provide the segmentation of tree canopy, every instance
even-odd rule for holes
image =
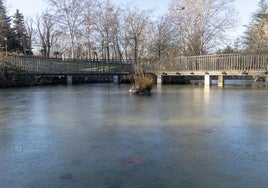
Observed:
[[[31,46],[30,41],[31,43],[29,36],[28,36],[24,21],[24,16],[18,11],[20,10],[16,10],[16,12],[13,18],[13,29],[15,34],[14,38],[16,43],[16,52],[20,52],[24,54],[30,54],[31,52]]]
[[[20,53],[27,54],[31,53],[31,46],[30,41],[27,35],[26,28],[25,30],[24,16],[17,10],[13,17],[13,18],[8,16],[7,13],[3,0],[0,0],[0,26],[1,24],[0,31],[0,42],[1,50],[4,51]]]
[[[257,12],[253,13],[251,21],[247,27],[247,31],[245,33],[244,41],[246,48],[247,49],[245,49],[247,53],[267,53],[268,51],[268,6],[266,0],[260,0],[258,3],[258,7]]]
[[[170,0],[169,12],[160,16],[157,20],[151,17],[152,10],[142,10],[134,4],[124,7],[113,4],[111,0],[44,0],[49,4],[46,10],[25,23],[23,14],[17,10],[12,18],[8,16],[3,1],[4,0],[0,0],[0,17],[1,21],[0,36],[0,45],[3,50],[6,46],[8,51],[27,54],[31,51],[33,44],[36,44],[35,49],[39,49],[42,53],[43,57],[48,57],[61,55],[67,58],[84,58],[89,59],[100,58],[109,60],[114,58],[119,59],[133,59],[136,63],[141,58],[160,58],[184,56],[202,55],[213,53],[241,52],[241,41],[234,41],[235,47],[230,46],[230,39],[228,33],[236,26],[237,16],[233,2],[235,0]],[[249,53],[264,53],[268,52],[268,6],[266,0],[259,0],[257,11],[252,15],[252,19],[248,26],[243,41],[245,48],[244,50]]]

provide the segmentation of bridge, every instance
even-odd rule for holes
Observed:
[[[152,72],[158,75],[159,81],[161,83],[161,77],[169,75],[170,76],[200,76],[204,77],[204,85],[211,85],[211,78],[217,77],[219,86],[223,86],[225,79],[242,78],[246,76],[256,80],[257,78],[268,76],[268,55],[254,55],[232,54],[216,54],[214,55],[197,56],[185,57],[181,57],[170,59],[165,59],[161,61],[151,62],[149,59],[142,62],[143,69],[148,72]]]
[[[218,77],[218,85],[224,85],[224,79],[235,76],[237,77],[246,75],[254,78],[268,74],[268,55],[253,55],[231,54],[219,54],[215,55],[181,57],[161,60],[149,59],[143,59],[138,62],[138,67],[148,73],[152,73],[157,75],[160,84],[163,76],[203,76],[205,85],[210,85],[212,77]],[[67,80],[71,81],[72,76],[79,75],[111,75],[115,77],[115,81],[119,79],[120,75],[128,75],[134,73],[134,64],[132,60],[94,60],[90,61],[80,60],[76,60],[48,59],[32,57],[9,57],[9,61],[22,70],[27,71],[28,74],[32,75],[61,76],[65,76]]]
[[[7,61],[10,62],[21,70],[26,71],[28,75],[37,76],[55,77],[56,76],[62,77],[66,77],[67,84],[72,84],[72,78],[75,76],[81,76],[104,75],[109,75],[114,76],[114,80],[118,82],[121,75],[128,75],[134,73],[133,64],[131,60],[126,60],[122,61],[118,60],[92,60],[66,59],[67,60],[59,59],[54,59],[50,58],[50,59],[35,57],[29,57],[14,56],[8,57]]]

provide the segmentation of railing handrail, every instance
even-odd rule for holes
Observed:
[[[211,54],[213,55],[195,56],[184,56],[173,58],[160,59],[160,60],[149,58],[140,59],[138,64],[143,70],[151,72],[162,71],[268,71],[268,54],[250,54],[252,55],[244,54]],[[47,59],[38,57],[20,56],[9,56],[10,61],[18,66],[22,69],[29,72],[43,73],[68,72],[76,73],[95,72],[109,72],[107,73],[115,72],[134,72],[134,61],[130,59],[121,60],[123,59],[98,59],[92,60],[70,59],[58,59],[60,58]]]
[[[192,56],[184,56],[168,59],[154,60],[153,64],[151,59],[144,59],[141,64],[145,70],[150,71],[227,71],[225,70],[234,71],[268,71],[268,54],[254,54],[250,55],[246,54],[212,54],[214,55]]]
[[[38,74],[42,73],[45,74],[51,74],[62,73],[66,74],[71,73],[75,74],[82,73],[118,73],[133,72],[131,60],[102,60],[104,59],[98,60],[91,60],[91,61],[72,59],[64,59],[48,58],[17,56],[10,56],[9,61],[14,64],[21,69],[33,74],[35,73]]]

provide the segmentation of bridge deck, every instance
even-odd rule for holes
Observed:
[[[237,71],[229,70],[231,71],[225,70],[227,71],[158,71],[154,72],[155,74],[160,75],[178,76],[192,76],[196,75],[201,76],[209,75],[214,76],[218,76],[222,75],[229,76],[238,76],[249,75],[254,76],[263,75],[267,74],[267,71]]]
[[[99,75],[128,75],[132,73],[128,72],[48,72],[50,73],[42,72],[28,72],[29,75],[44,76],[58,76],[65,75],[76,76],[80,75],[82,76]]]

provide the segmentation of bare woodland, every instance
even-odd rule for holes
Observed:
[[[268,29],[267,20],[263,19],[259,22],[249,24],[247,33],[247,37],[239,39],[230,48],[230,37],[228,33],[235,30],[237,19],[237,14],[233,4],[233,0],[171,0],[169,10],[166,14],[154,19],[151,16],[153,10],[143,10],[136,6],[123,7],[114,5],[110,0],[45,0],[48,4],[47,10],[34,18],[27,20],[26,24],[33,46],[37,46],[39,52],[44,57],[80,58],[83,59],[132,59],[136,62],[141,58],[153,58],[158,59],[170,57],[202,55],[226,51],[235,52],[241,52],[242,46],[248,44],[243,48],[243,52],[251,52],[247,49],[254,49],[251,53],[262,52],[266,47],[268,39],[267,35]],[[264,4],[267,8],[264,0],[260,0],[259,9],[263,8]]]

